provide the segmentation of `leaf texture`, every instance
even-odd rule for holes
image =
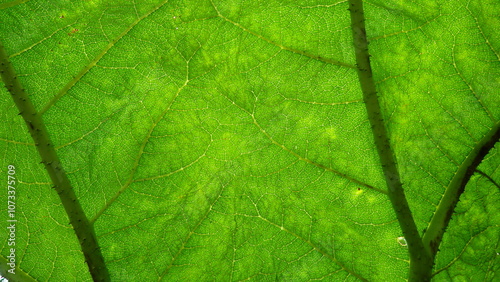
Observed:
[[[356,63],[347,1],[204,1],[29,1],[0,1],[0,35],[21,82],[43,119],[59,156],[83,208],[95,230],[112,281],[230,281],[249,280],[402,281],[408,278],[409,260],[408,247],[401,244],[402,232],[389,198],[356,71]],[[364,3],[372,70],[385,124],[415,224],[422,237],[455,175],[482,138],[500,124],[500,4],[496,1],[448,1],[372,1]],[[34,144],[7,90],[2,87],[0,137],[2,175],[8,165],[16,165],[18,178],[16,255],[20,275],[41,281],[92,281],[76,235],[41,163]],[[436,256],[433,277],[434,281],[496,281],[500,272],[500,190],[493,181],[500,182],[498,147],[490,150],[465,188]],[[0,265],[5,265],[10,246],[2,244]],[[6,215],[7,199],[1,196],[2,209]],[[0,232],[0,241],[7,242],[8,232]]]

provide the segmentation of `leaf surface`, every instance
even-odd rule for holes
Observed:
[[[31,0],[0,3],[0,37],[18,74],[36,109],[41,113],[56,150],[86,214],[93,225],[112,280],[171,281],[305,280],[348,281],[406,280],[409,267],[408,250],[389,198],[358,80],[347,1],[45,1]],[[500,5],[495,1],[458,1],[372,1],[364,3],[372,67],[383,115],[411,211],[422,236],[453,178],[480,140],[500,123]],[[88,281],[92,280],[74,231],[38,155],[36,148],[7,90],[2,87],[0,145],[2,172],[10,164],[15,165],[18,179],[16,216],[18,220],[16,251],[19,272],[40,281]],[[490,151],[468,183],[441,243],[433,271],[435,281],[493,281],[499,277],[500,199],[500,158],[497,147]],[[2,244],[0,265],[4,265],[10,248]],[[8,232],[1,232],[2,243],[7,241]],[[2,210],[6,210],[6,197],[2,197]]]

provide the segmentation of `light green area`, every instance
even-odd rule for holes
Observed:
[[[142,281],[228,281],[250,279],[261,281],[322,279],[326,281],[404,281],[408,271],[408,248],[400,244],[402,234],[390,202],[371,131],[354,65],[355,61],[347,2],[311,1],[47,1],[28,0],[0,11],[0,36],[23,85],[39,111],[46,108],[43,117],[55,146],[87,216],[93,223],[113,281],[135,280]],[[384,117],[405,192],[419,231],[427,227],[446,188],[466,156],[500,118],[500,6],[497,1],[372,1],[364,4],[372,67]],[[2,174],[5,180],[7,164],[15,164],[19,176],[17,214],[20,221],[17,236],[19,266],[24,273],[40,281],[87,281],[91,279],[74,232],[36,152],[35,146],[7,91],[2,86],[0,98],[0,149]],[[500,190],[480,174],[475,174],[466,188],[436,258],[435,281],[496,281],[500,272]],[[500,174],[498,149],[493,149],[479,168],[499,183]],[[8,256],[7,232],[0,232],[1,256]],[[0,210],[6,215],[6,196],[0,196]],[[0,230],[5,230],[5,222],[0,215]]]

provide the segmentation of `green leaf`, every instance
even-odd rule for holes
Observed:
[[[500,4],[496,1],[365,1],[363,17],[359,1],[238,1],[234,0],[174,1],[0,1],[0,40],[3,44],[2,71],[0,147],[4,193],[2,197],[0,274],[12,281],[194,281],[270,280],[391,281],[415,280],[415,269],[428,270],[434,281],[496,281],[500,272],[500,155],[496,146],[500,133]],[[8,190],[15,190],[15,207],[8,207]],[[11,252],[15,254],[15,274],[8,273]],[[9,214],[15,214],[15,233],[10,230]],[[9,176],[15,177],[14,188],[8,188]]]

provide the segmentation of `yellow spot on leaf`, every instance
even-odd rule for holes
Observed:
[[[326,131],[326,133],[329,139],[333,139],[337,138],[336,134],[335,133],[335,129],[333,128],[327,128]]]

